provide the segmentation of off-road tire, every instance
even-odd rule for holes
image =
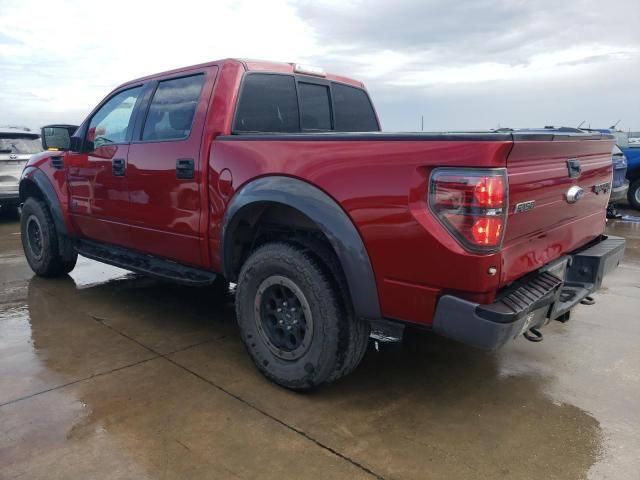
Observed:
[[[21,222],[21,239],[26,258],[32,270],[38,275],[44,277],[57,277],[67,274],[75,267],[77,259],[77,252],[70,240],[63,236],[58,235],[48,206],[42,201],[34,197],[29,197],[22,207]],[[34,233],[36,229],[39,233],[38,238],[40,242],[35,242]]]
[[[640,210],[640,198],[639,200],[640,194],[637,192],[640,192],[640,179],[637,179],[630,184],[627,194],[627,198],[630,205],[635,209]]]
[[[356,317],[351,303],[347,283],[338,260],[330,246],[326,243],[313,238],[300,238],[295,240],[296,244],[307,251],[316,260],[316,264],[323,269],[328,276],[334,287],[340,294],[339,299],[349,319],[348,326],[350,334],[345,340],[346,357],[342,369],[335,371],[330,381],[336,380],[353,372],[363,359],[369,345],[370,323]]]
[[[296,390],[307,390],[338,379],[354,370],[360,362],[368,344],[369,328],[367,323],[350,315],[340,294],[339,284],[331,276],[328,270],[310,251],[299,245],[278,242],[265,244],[254,251],[242,266],[236,290],[236,312],[242,338],[249,353],[257,367],[267,378],[284,387]],[[258,302],[260,285],[272,278],[284,278],[300,291],[308,305],[312,321],[312,336],[305,350],[298,359],[286,359],[276,353],[265,338],[265,334],[257,327],[261,320]]]

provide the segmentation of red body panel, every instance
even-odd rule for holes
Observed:
[[[612,170],[611,151],[612,141],[575,140],[571,141],[530,141],[516,142],[508,160],[508,173],[510,193],[510,207],[502,258],[501,285],[508,283],[582,245],[604,233],[608,195],[594,193],[592,187],[597,184],[611,181]],[[585,197],[575,204],[568,204],[565,198],[566,191],[573,185],[581,186],[585,191]],[[578,178],[569,178],[567,159],[577,159],[581,162],[582,172]],[[514,208],[517,203],[536,200],[535,209],[515,215]]]
[[[125,175],[120,177],[112,175],[112,159],[117,158],[127,159],[129,145],[103,145],[90,154],[83,153],[79,154],[67,152],[65,156],[65,164],[68,174],[68,194],[70,198],[70,215],[80,235],[90,238],[99,238],[106,242],[127,247],[132,247],[130,236],[130,228],[127,222],[127,218],[129,206],[128,189],[128,179]]]
[[[292,65],[228,60],[167,72],[127,83],[138,84],[200,69],[210,72],[197,112],[191,137],[180,142],[131,143],[128,153],[128,210],[122,211],[120,185],[100,176],[100,164],[90,165],[85,155],[66,153],[69,184],[63,171],[52,171],[43,154],[29,164],[45,171],[54,183],[71,233],[123,245],[214,271],[221,271],[221,231],[225,210],[234,193],[251,180],[268,175],[292,176],[320,188],[338,203],[359,230],[373,267],[382,313],[386,317],[430,325],[438,297],[447,292],[481,303],[492,302],[501,287],[597,237],[603,230],[607,196],[592,193],[591,186],[611,179],[611,141],[494,141],[398,140],[383,136],[373,140],[250,140],[217,138],[230,133],[241,80],[246,69],[292,73]],[[430,212],[427,203],[429,179],[432,169],[439,166],[486,168],[507,167],[509,186],[509,212],[503,248],[496,253],[480,255],[465,250]],[[175,159],[184,157],[196,159],[196,175],[192,182],[175,182]],[[580,184],[588,194],[576,205],[567,205],[563,195],[572,184]],[[579,179],[568,178],[566,159],[580,158],[584,172]],[[103,188],[103,203],[89,204],[83,200],[89,189]],[[537,208],[525,213],[514,214],[515,204],[534,200]],[[329,75],[329,79],[361,86],[360,82]],[[109,233],[95,225],[105,219]],[[497,275],[489,275],[490,266],[497,269]],[[125,233],[119,232],[118,222],[122,223]]]
[[[386,317],[429,323],[437,297],[443,290],[480,293],[490,297],[498,285],[498,278],[487,275],[488,267],[500,265],[500,255],[474,255],[465,251],[427,210],[427,187],[430,170],[445,163],[452,166],[504,167],[511,142],[370,141],[366,142],[314,141],[231,141],[217,140],[214,145],[210,162],[210,179],[217,179],[220,171],[227,168],[232,172],[234,189],[259,176],[279,174],[294,176],[321,188],[339,203],[351,218],[362,236],[374,269],[382,310]],[[212,212],[210,238],[219,238],[224,206],[229,199],[220,195],[216,188],[211,188]],[[220,265],[219,251],[214,248],[212,255],[214,268]]]

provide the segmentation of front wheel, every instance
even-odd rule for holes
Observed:
[[[640,210],[640,179],[636,179],[638,180],[633,181],[629,187],[627,195],[629,204],[634,208]]]
[[[263,246],[253,252],[242,267],[236,293],[236,305],[237,317],[244,343],[259,370],[267,377],[282,386],[297,390],[306,390],[337,379],[355,369],[365,352],[369,334],[368,324],[350,314],[338,292],[337,284],[328,272],[309,251],[294,245],[283,243],[272,243]]]
[[[21,221],[21,239],[26,258],[31,268],[37,275],[45,277],[54,277],[63,275],[74,269],[77,259],[77,253],[71,245],[64,245],[60,249],[59,240],[51,214],[47,205],[36,198],[31,197],[26,200],[22,208]],[[65,237],[61,241],[70,242]],[[68,252],[62,256],[61,251]]]

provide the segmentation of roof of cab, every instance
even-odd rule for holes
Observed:
[[[230,58],[218,60],[189,66],[158,73],[128,81],[118,87],[119,89],[123,86],[163,77],[174,75],[189,71],[194,69],[216,65],[221,67],[223,64],[233,62],[241,64],[246,71],[255,71],[277,73],[285,73],[294,74],[294,63],[276,62],[250,59]],[[320,78],[324,78],[364,89],[364,84],[359,81],[346,77],[329,73]]]

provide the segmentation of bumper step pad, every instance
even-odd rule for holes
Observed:
[[[610,236],[600,238],[587,247],[568,254],[566,272],[564,280],[546,270],[538,272],[507,288],[494,303],[481,305],[452,295],[444,295],[439,299],[434,316],[433,328],[435,332],[463,343],[487,350],[494,350],[523,333],[535,330],[550,320],[557,319],[561,321],[567,321],[571,309],[600,287],[604,276],[619,265],[624,253],[625,242],[623,238]]]

